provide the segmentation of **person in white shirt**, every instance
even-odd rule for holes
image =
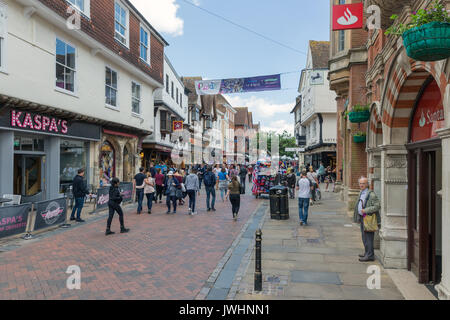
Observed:
[[[306,171],[303,171],[300,179],[297,183],[296,189],[298,193],[299,213],[300,225],[307,225],[307,222],[309,206],[310,197],[312,188],[310,180],[307,177]]]

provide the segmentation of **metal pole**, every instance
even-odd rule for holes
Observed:
[[[66,194],[65,198],[66,206],[65,219],[64,223],[59,227],[63,228],[67,228],[71,227],[71,224],[68,224],[67,220],[68,210],[68,204],[69,200]]]
[[[254,286],[254,290],[257,291],[262,291],[262,273],[261,268],[262,270],[261,261],[261,250],[262,234],[261,229],[256,230],[255,247],[255,265]]]

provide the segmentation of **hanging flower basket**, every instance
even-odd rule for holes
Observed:
[[[353,137],[353,141],[356,143],[362,143],[366,142],[366,135],[354,135]]]
[[[407,54],[410,58],[420,61],[435,61],[445,59],[450,57],[450,23],[446,22],[433,22],[405,31],[402,36],[405,48],[406,48]]]
[[[350,123],[358,123],[367,122],[370,118],[370,111],[368,110],[366,111],[357,111],[349,112],[348,114]]]

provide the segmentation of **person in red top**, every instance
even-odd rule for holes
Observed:
[[[159,203],[162,203],[162,198],[164,189],[164,185],[165,177],[161,172],[161,168],[158,168],[157,170],[157,174],[155,175],[156,193],[155,202],[157,202],[158,194],[159,196]]]
[[[252,181],[253,167],[252,165],[249,165],[247,169],[248,171],[249,183],[253,182]]]

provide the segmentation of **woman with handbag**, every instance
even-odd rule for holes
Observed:
[[[146,196],[147,200],[148,210],[148,214],[151,214],[152,207],[154,195],[155,195],[155,181],[150,172],[147,172],[147,177],[144,181],[145,184],[144,189],[144,195]]]
[[[314,205],[313,204],[316,200],[316,188],[317,190],[319,185],[318,176],[316,172],[315,173],[312,166],[309,167],[309,172],[307,173],[307,177],[310,181],[312,186],[313,186],[311,193],[311,201],[310,205]]]
[[[180,184],[180,188],[181,194],[179,191],[177,194],[177,200],[179,201],[179,205],[183,205],[184,204],[184,200],[183,194],[184,196],[185,189],[183,181],[184,180],[183,171],[177,170],[176,170],[174,174],[174,176],[178,181]]]

